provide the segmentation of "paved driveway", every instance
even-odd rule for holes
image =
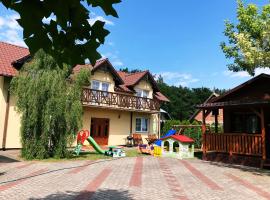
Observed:
[[[150,199],[154,200],[161,199],[201,199],[205,200],[220,199],[246,200],[251,199],[270,199],[270,173],[265,172],[261,172],[251,168],[234,168],[218,164],[210,163],[195,159],[189,160],[180,160],[168,158],[156,158],[150,157],[124,158],[111,160],[89,161],[71,161],[50,163],[42,162],[23,162],[4,164],[0,164],[0,199],[11,200],[16,199],[20,200],[25,199],[108,199]]]

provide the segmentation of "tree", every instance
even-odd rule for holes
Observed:
[[[100,7],[104,12],[107,15],[118,17],[116,10],[113,7],[114,4],[122,2],[119,0],[37,0],[33,1],[25,0],[0,0],[5,7],[15,11],[21,16],[17,21],[23,29],[23,37],[25,42],[29,48],[31,55],[34,55],[39,49],[43,49],[46,53],[51,55],[58,63],[61,68],[64,62],[72,66],[76,64],[84,64],[86,59],[89,59],[92,64],[102,56],[97,52],[97,48],[104,43],[105,38],[110,32],[104,28],[105,22],[98,20],[92,25],[89,23],[90,15],[89,7]]]
[[[227,59],[228,58],[233,59],[233,63],[228,64],[229,70],[236,71],[246,71],[253,76],[256,68],[270,68],[270,4],[264,6],[260,10],[256,5],[252,4],[245,6],[242,0],[238,0],[237,16],[238,22],[237,24],[234,24],[229,21],[225,21],[225,29],[224,34],[228,39],[228,43],[222,42],[221,47]]]
[[[171,115],[173,119],[181,120],[188,120],[191,115],[196,111],[196,105],[203,103],[212,93],[212,91],[208,88],[195,88],[191,89],[186,87],[179,86],[179,87],[174,86],[170,86],[164,82],[162,76],[159,76],[157,82],[158,85],[160,89],[161,93],[168,97],[170,99],[170,103],[162,104],[163,105],[161,107],[165,110]]]
[[[16,106],[19,113],[21,113],[21,127],[22,157],[29,159],[42,159],[50,157],[65,157],[68,155],[67,146],[69,138],[73,138],[74,142],[74,134],[81,128],[82,120],[81,116],[83,111],[81,101],[82,85],[87,84],[90,76],[89,70],[84,70],[72,77],[69,76],[69,71],[67,66],[60,68],[52,57],[41,50],[39,50],[31,61],[23,66],[19,73],[19,75],[12,79],[11,86],[11,91],[17,98]]]
[[[130,69],[127,67],[123,68],[120,68],[120,71],[128,73],[133,73],[142,72],[142,70],[138,69]]]

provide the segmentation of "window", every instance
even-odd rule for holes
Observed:
[[[149,91],[145,90],[137,89],[136,92],[136,96],[141,97],[148,98],[149,96]]]
[[[147,118],[136,118],[136,132],[148,132],[148,123],[149,119]]]
[[[97,90],[99,90],[100,86],[100,82],[98,81],[93,80],[92,83],[91,88]]]
[[[109,83],[102,82],[102,91],[108,91],[109,89]]]
[[[232,125],[231,130],[232,132],[241,133],[259,133],[261,128],[260,125],[260,120],[257,115],[250,113],[233,113],[231,117],[231,123]]]
[[[108,91],[109,89],[109,83],[105,82],[101,82],[99,81],[93,80],[91,85],[91,89],[104,91]]]

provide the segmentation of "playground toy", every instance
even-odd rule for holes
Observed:
[[[109,150],[105,151],[105,155],[106,155],[114,157],[124,157],[126,156],[125,151],[121,148],[123,147],[119,147],[111,146],[110,145]]]
[[[184,135],[171,135],[161,139],[161,142],[162,156],[167,157],[172,157],[180,159],[187,158],[194,158],[194,140]]]
[[[154,146],[153,145],[141,144],[138,146],[138,151],[141,153],[147,154],[154,155]]]
[[[125,157],[126,155],[124,149],[123,151],[121,147],[109,147],[109,150],[105,151],[101,149],[101,148],[96,142],[90,135],[90,132],[87,130],[82,130],[78,132],[77,137],[77,145],[74,150],[74,153],[75,151],[76,155],[79,155],[82,149],[83,145],[86,139],[88,141],[91,146],[95,149],[95,151],[99,153],[99,154],[103,154],[114,157]]]

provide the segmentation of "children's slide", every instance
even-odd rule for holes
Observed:
[[[162,138],[168,137],[175,134],[176,132],[177,131],[172,129],[170,130],[166,133],[166,134],[161,137]],[[161,140],[157,140],[154,144],[155,144],[159,146],[161,146]]]
[[[74,151],[78,156],[81,151],[84,141],[87,140],[89,143],[95,150],[96,151],[101,154],[105,154],[105,151],[101,149],[99,145],[96,142],[90,135],[90,132],[87,130],[81,130],[77,135],[77,145],[74,150]]]
[[[105,154],[105,151],[100,148],[100,147],[90,135],[87,139],[87,140],[95,150],[96,151],[101,154]]]

